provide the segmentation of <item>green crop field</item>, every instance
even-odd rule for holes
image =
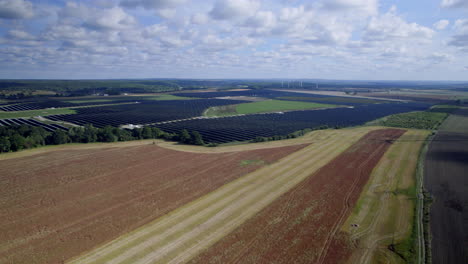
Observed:
[[[288,96],[286,97],[279,97],[279,99],[289,100],[296,101],[311,101],[328,102],[332,101],[336,103],[344,103],[342,104],[351,103],[361,103],[366,104],[385,103],[389,101],[378,100],[363,98],[340,97],[335,96],[333,97],[302,97],[298,96],[290,97],[292,96]]]
[[[325,104],[306,102],[291,101],[275,100],[265,100],[267,101],[262,101],[232,105],[213,107],[209,108],[204,114],[206,116],[225,116],[241,114],[252,114],[257,113],[276,112],[283,111],[300,110],[304,110],[322,108],[329,108],[336,107],[336,105]]]
[[[107,102],[111,102],[116,100],[108,99],[90,99],[88,100],[68,100],[63,102],[65,102],[78,104],[85,103],[94,103]]]
[[[267,100],[265,101],[256,102],[241,104],[237,105],[236,110],[238,114],[248,114],[268,112],[279,111],[298,110],[302,110],[320,108],[326,108],[335,107],[335,105],[324,104],[304,102],[291,101],[273,100]]]
[[[37,116],[59,115],[60,114],[75,114],[76,112],[77,111],[67,108],[60,108],[56,109],[44,109],[38,110],[22,111],[8,112],[0,111],[0,119],[19,118],[25,118]]]
[[[198,98],[186,97],[178,96],[170,94],[163,94],[161,95],[155,96],[143,97],[143,99],[152,100],[160,101],[171,100],[191,100],[196,99]]]

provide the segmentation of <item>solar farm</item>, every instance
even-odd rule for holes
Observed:
[[[75,114],[46,115],[47,120],[58,122],[64,122],[80,126],[91,124],[95,127],[102,128],[106,126],[118,127],[128,125],[157,127],[166,132],[179,133],[184,129],[191,131],[198,131],[206,143],[223,143],[253,140],[258,137],[267,137],[284,136],[305,129],[316,129],[320,127],[338,128],[361,125],[367,122],[387,115],[427,109],[430,105],[422,103],[410,102],[399,102],[374,99],[339,97],[288,92],[264,89],[260,90],[178,93],[168,100],[154,100],[150,97],[139,96],[131,99],[127,97],[105,98],[104,102],[95,98],[83,99],[74,104],[71,100],[51,100],[38,103],[26,103],[9,106],[2,106],[4,111],[40,109],[55,107],[62,107],[74,109]],[[273,100],[289,102],[293,99],[302,102],[324,103],[335,106],[322,109],[303,109],[295,111],[275,111],[260,113],[213,117],[204,116],[204,111],[212,107],[246,104],[251,102],[252,98],[256,100]]]
[[[452,105],[435,106],[429,102],[375,98],[364,96],[341,96],[269,89],[211,90],[107,96],[53,97],[19,100],[3,103],[0,113],[0,145],[2,149],[0,157],[1,175],[0,215],[7,215],[0,229],[0,263],[19,263],[272,263],[412,263],[425,258],[426,234],[418,219],[425,215],[420,176],[423,148],[432,133],[456,107]]]

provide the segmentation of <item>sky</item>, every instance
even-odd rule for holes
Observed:
[[[74,1],[52,0],[0,0],[0,79],[100,79],[123,78],[187,78],[232,79],[253,78],[371,80],[468,80],[468,0],[210,0],[92,0]]]

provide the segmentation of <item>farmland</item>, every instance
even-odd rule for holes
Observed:
[[[75,263],[103,263],[109,261],[121,263],[143,263],[147,261],[164,263],[173,262],[183,262],[193,257],[239,226],[249,218],[256,219],[258,211],[263,215],[262,210],[278,198],[283,199],[285,193],[290,192],[294,187],[305,179],[314,177],[320,173],[321,168],[336,158],[342,152],[365,135],[371,128],[343,131],[330,131],[326,133],[312,133],[309,137],[311,145],[269,166],[260,169],[226,185],[215,191],[178,209],[172,213],[136,230],[85,255],[76,259]],[[376,149],[372,148],[375,155],[370,160],[378,160],[380,154],[388,144],[385,140],[381,141],[374,139],[372,133],[350,150],[349,155],[354,155],[362,144],[370,146],[381,146]],[[386,132],[372,132],[376,135],[381,135],[381,139],[398,136],[399,130],[391,130]],[[356,180],[365,181],[365,176],[356,178],[348,177],[352,181]],[[335,184],[329,184],[330,188],[334,188]],[[338,213],[330,209],[331,214]],[[324,187],[320,185],[315,188]],[[330,176],[320,176],[326,178]]]
[[[0,262],[14,263],[245,263],[413,263],[425,258],[421,225],[421,195],[416,171],[421,150],[429,135],[458,105],[435,106],[422,102],[386,100],[241,87],[243,89],[187,91],[160,94],[148,93],[73,97],[63,96],[20,99],[5,102],[0,113],[9,118],[0,118],[3,134],[2,147],[9,138],[32,140],[26,129],[13,126],[18,123],[44,127],[47,131],[47,142],[109,142],[148,139],[152,140],[103,144],[91,143],[47,147],[1,155],[0,196],[0,215],[4,215],[0,233]],[[452,181],[445,177],[443,182],[436,176],[451,170],[463,171],[466,124],[466,110],[461,109],[446,119],[431,146],[426,164],[428,189],[435,197],[432,225],[435,231],[450,234],[457,239],[462,239],[446,228],[448,222],[443,216],[448,209],[460,223],[454,227],[463,230],[464,198],[459,177]],[[444,261],[443,252],[435,243],[434,259]],[[449,258],[458,259],[465,257],[452,252]],[[16,135],[14,129],[23,133]]]
[[[264,101],[238,104],[231,108],[226,109],[232,109],[231,111],[227,111],[223,108],[220,109],[220,111],[210,111],[210,109],[206,110],[206,115],[209,116],[230,115],[262,113],[282,111],[301,110],[307,110],[321,108],[325,108],[336,107],[332,105],[314,103],[300,102],[294,101],[272,100],[266,100]]]
[[[98,149],[67,149],[47,152],[41,154],[0,160],[1,173],[0,215],[8,217],[2,219],[0,253],[0,263],[58,263],[132,230],[244,175],[264,166],[260,164],[240,165],[244,160],[262,160],[267,165],[307,145],[295,145],[274,149],[266,149],[208,154],[174,151],[151,144],[122,148],[102,147]]]
[[[434,263],[463,263],[468,257],[468,227],[467,223],[468,216],[467,212],[468,198],[466,175],[468,170],[468,111],[465,107],[456,111],[447,118],[430,144],[425,164],[425,187],[431,195],[433,200],[430,216],[430,226],[432,233],[432,259]]]
[[[66,108],[62,108],[58,109],[53,109],[31,110],[27,111],[5,112],[1,112],[0,110],[0,119],[15,118],[30,117],[39,116],[60,115],[75,114],[76,112],[75,110]]]
[[[357,246],[346,263],[416,263],[418,259],[416,247],[420,245],[418,241],[415,241],[418,230],[416,230],[417,220],[415,215],[417,194],[416,179],[416,167],[421,149],[430,132],[423,130],[409,130],[392,144],[371,173],[369,181],[365,186],[354,209],[342,227],[342,231],[349,234],[351,242]],[[390,251],[390,244],[394,249]]]
[[[389,146],[386,140],[396,139],[405,131],[399,130],[378,130],[369,133],[341,154],[283,195],[255,216],[194,259],[191,263],[229,262],[244,263],[268,263],[273,261],[277,263],[341,263],[348,255],[349,247],[338,230],[353,206],[374,165]]]

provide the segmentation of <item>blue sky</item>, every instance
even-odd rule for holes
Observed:
[[[468,80],[468,0],[276,0],[89,0],[85,1],[45,0],[0,0],[0,78],[80,79],[107,78],[305,78],[391,80]]]

